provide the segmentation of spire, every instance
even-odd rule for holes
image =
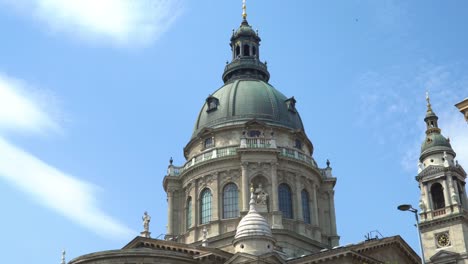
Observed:
[[[427,112],[426,116],[430,116],[435,115],[432,109],[430,101],[429,91],[426,91],[426,95],[427,107]]]
[[[243,3],[242,8],[243,12],[242,14],[243,20],[246,20],[247,16],[246,7],[246,0],[243,0]]]
[[[66,255],[66,251],[64,250],[62,250],[62,253],[61,264],[66,264],[65,255]]]
[[[424,120],[426,123],[427,127],[426,134],[437,133],[441,134],[439,133],[441,132],[439,128],[438,127],[437,121],[438,119],[437,115],[433,112],[432,107],[430,101],[429,93],[430,92],[426,91],[426,95],[427,107],[426,115]]]
[[[426,91],[426,99],[427,103],[428,111],[432,111],[430,102],[429,91]]]

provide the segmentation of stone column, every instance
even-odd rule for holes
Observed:
[[[173,223],[174,213],[173,202],[174,204],[173,197],[173,191],[172,189],[168,189],[167,193],[168,211],[168,218],[167,231],[167,235],[173,235]]]
[[[339,242],[339,237],[337,236],[336,219],[335,209],[334,202],[334,190],[330,190],[329,192],[328,190],[329,198],[330,214],[331,230],[332,234],[331,235],[331,246],[333,247],[338,246]]]
[[[332,235],[336,235],[337,234],[336,225],[335,206],[334,205],[334,192],[335,191],[332,190],[328,191],[329,201],[331,226]]]
[[[242,162],[241,165],[241,175],[242,195],[242,211],[244,211],[244,212],[249,210],[249,187],[248,174],[248,170],[247,165],[248,167],[248,162]]]
[[[278,191],[277,167],[277,162],[271,162],[271,181],[272,189],[271,193],[272,209],[272,221],[271,225],[272,229],[283,229],[282,220],[282,214],[279,210]]]
[[[313,225],[318,226],[319,226],[319,214],[318,209],[317,192],[317,187],[314,183],[313,186],[312,190],[313,206],[313,216],[312,221]]]
[[[194,188],[192,200],[192,206],[193,212],[192,210],[193,217],[192,222],[193,220],[193,226],[198,227],[200,218],[199,215],[199,202],[200,204],[199,197],[199,181],[197,178],[194,183]]]
[[[295,182],[296,192],[296,197],[297,195],[296,204],[297,204],[296,209],[297,209],[294,216],[295,216],[296,219],[302,221],[304,220],[303,214],[302,199],[302,186],[300,182],[300,177],[298,176],[295,177],[296,183]]]
[[[450,188],[449,188],[447,180],[443,180],[442,185],[444,189],[443,193],[444,195],[445,202],[445,206],[452,205],[452,202],[450,196]]]
[[[431,211],[432,211],[434,207],[433,208],[432,199],[432,193],[430,192],[427,184],[424,184],[425,193],[426,195],[427,209]]]
[[[271,193],[272,205],[272,211],[275,212],[279,211],[278,198],[278,188],[277,169],[277,163],[272,163],[271,166],[271,173],[272,189]]]
[[[219,189],[218,174],[216,171],[213,175],[212,182],[209,184],[208,185],[213,188],[211,188],[212,200],[212,210],[211,221],[216,221],[221,218],[219,218],[219,194],[220,190]]]

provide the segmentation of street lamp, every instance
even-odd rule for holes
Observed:
[[[423,250],[421,234],[419,229],[419,225],[418,210],[412,207],[411,205],[407,204],[403,204],[396,207],[401,211],[408,211],[414,213],[416,221],[416,225],[419,239],[420,251],[421,249],[422,264],[425,264],[424,250]]]

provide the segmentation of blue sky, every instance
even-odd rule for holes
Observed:
[[[221,76],[226,60],[230,58],[229,40],[231,33],[241,22],[241,1],[140,0],[65,1],[55,0],[0,0],[0,106],[0,203],[2,210],[0,225],[0,242],[3,261],[14,263],[59,263],[62,248],[67,250],[67,260],[86,253],[122,247],[141,231],[141,216],[146,209],[152,216],[151,230],[154,238],[165,232],[167,201],[161,185],[170,157],[178,164],[184,164],[182,149],[189,140],[197,114],[206,97],[222,85]],[[425,91],[430,90],[433,108],[439,116],[442,133],[450,138],[460,164],[468,167],[468,127],[453,105],[468,96],[468,40],[466,33],[468,3],[464,1],[296,1],[274,1],[248,1],[248,20],[262,37],[261,58],[268,61],[272,84],[287,96],[295,96],[307,133],[315,148],[314,157],[322,167],[328,157],[338,180],[336,187],[337,226],[343,245],[361,241],[369,231],[377,230],[385,236],[401,234],[416,251],[418,246],[412,215],[396,211],[396,205],[403,203],[417,204],[419,193],[415,179],[420,145],[424,137]]]

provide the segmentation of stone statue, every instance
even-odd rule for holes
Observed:
[[[202,231],[203,237],[203,241],[206,241],[207,239],[208,231],[206,227],[207,226],[203,227]]]
[[[149,225],[151,218],[147,212],[148,211],[145,211],[143,216],[142,218],[143,222],[144,232],[149,232]]]
[[[445,150],[443,156],[444,161],[443,165],[445,166],[443,167],[449,167],[450,165],[448,160],[448,156]]]
[[[207,247],[208,245],[207,237],[208,233],[208,231],[205,225],[202,230],[202,245],[203,247]]]
[[[457,204],[458,204],[458,197],[457,195],[453,190],[451,194],[452,202],[452,203]]]
[[[422,162],[420,160],[418,163],[418,173],[420,173],[424,168],[424,166]]]
[[[268,194],[263,190],[262,185],[263,184],[259,184],[259,186],[255,192],[257,196],[256,203],[262,205],[266,205],[267,203]]]
[[[419,202],[419,206],[422,212],[425,212],[426,210],[426,206],[423,200],[421,199]]]

